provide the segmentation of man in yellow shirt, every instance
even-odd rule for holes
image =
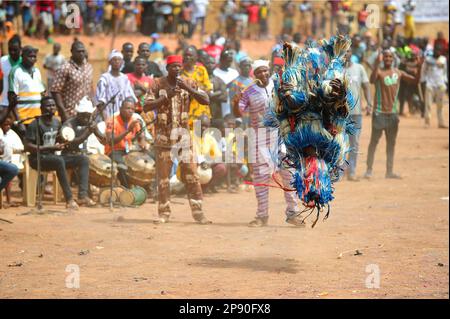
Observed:
[[[204,168],[211,167],[212,171],[212,178],[209,183],[202,186],[204,192],[208,192],[217,193],[216,187],[223,181],[227,173],[226,165],[222,161],[222,151],[217,140],[214,136],[212,132],[206,132],[210,127],[210,118],[202,114],[198,120],[201,124],[201,130],[195,129],[192,134],[193,140],[193,144],[194,156],[196,156],[198,163]]]
[[[404,37],[407,39],[413,39],[415,35],[415,22],[413,13],[415,9],[415,1],[408,0],[407,3],[403,4],[404,12],[405,16],[404,17]]]
[[[172,26],[172,32],[178,34],[179,28],[181,27],[180,22],[180,16],[181,14],[184,1],[182,0],[172,0],[172,9],[173,7],[172,13],[173,17]]]
[[[189,46],[184,50],[183,57],[183,66],[182,77],[188,78],[194,80],[197,84],[199,89],[207,93],[212,91],[212,84],[209,79],[208,73],[205,67],[201,65],[197,64],[197,52],[194,46]],[[209,105],[202,105],[194,99],[192,99],[190,104],[189,111],[189,127],[192,129],[193,121],[200,118],[200,116],[205,115],[210,119],[211,117],[211,113]]]

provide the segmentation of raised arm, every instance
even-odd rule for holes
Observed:
[[[373,84],[375,83],[378,77],[378,71],[380,63],[382,62],[383,56],[380,52],[376,60],[373,68],[372,71],[370,78],[370,83]]]
[[[153,111],[159,107],[164,104],[169,103],[170,99],[180,92],[180,88],[170,89],[161,89],[158,83],[154,83],[150,89],[149,88],[149,93],[147,99],[146,99],[143,107],[145,112]]]
[[[136,125],[140,125],[139,121],[137,120],[133,120],[128,127],[128,129],[122,133],[118,135],[114,135],[113,145],[114,143],[114,145],[118,143],[123,139],[129,134],[132,133]],[[112,126],[109,126],[107,129],[105,136],[106,136],[106,142],[107,144],[111,144],[112,138],[112,129],[111,131]],[[110,119],[113,120],[113,118]]]
[[[209,97],[207,93],[203,91],[195,89],[185,82],[182,78],[178,78],[177,80],[177,84],[180,88],[185,90],[198,102],[203,105],[209,105],[210,103]]]

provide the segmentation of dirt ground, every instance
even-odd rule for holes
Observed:
[[[377,150],[373,181],[337,182],[331,214],[326,222],[319,222],[314,229],[292,227],[284,222],[284,204],[281,190],[272,189],[270,196],[270,227],[254,229],[246,226],[255,214],[256,200],[252,191],[229,194],[223,190],[218,194],[205,196],[204,208],[213,225],[201,226],[193,223],[186,198],[173,197],[171,224],[155,225],[152,221],[156,216],[156,204],[148,203],[136,209],[117,209],[112,213],[106,208],[84,209],[74,214],[19,215],[28,211],[25,207],[2,209],[0,217],[11,220],[13,224],[0,222],[0,298],[395,298],[448,298],[449,272],[449,209],[449,130],[438,130],[435,118],[431,129],[424,129],[422,120],[415,118],[401,118],[396,154],[396,171],[403,176],[403,180],[385,180],[385,143],[382,139]],[[92,59],[104,59],[110,47],[110,38],[80,38],[88,44]],[[365,118],[362,132],[358,174],[363,175],[370,130],[370,118]],[[255,43],[246,41],[242,47],[253,56],[269,52],[272,41]],[[80,272],[80,288],[66,288],[68,265],[78,265]],[[380,276],[379,288],[366,288],[366,281],[378,268]],[[136,36],[121,37],[115,41],[117,49],[126,39],[136,44],[149,37]],[[41,41],[27,39],[26,43],[33,43],[43,49],[40,53],[49,52],[51,45],[42,45]],[[63,44],[63,52],[68,57],[67,46],[72,39],[60,37],[55,39]],[[97,79],[105,63],[98,60],[94,66]],[[49,200],[44,207],[64,211],[64,205],[51,206]],[[163,39],[172,50],[177,45],[174,39]],[[444,111],[448,119],[448,101]]]
[[[156,226],[151,220],[156,217],[156,204],[148,203],[137,209],[117,209],[112,213],[106,208],[83,209],[75,214],[19,215],[29,210],[25,207],[1,209],[0,217],[11,220],[14,224],[0,223],[0,298],[276,298],[448,298],[449,276],[449,188],[449,130],[437,129],[435,118],[431,129],[424,129],[421,119],[401,118],[396,154],[396,171],[404,177],[401,181],[384,179],[385,157],[384,139],[378,146],[373,180],[356,182],[344,181],[337,183],[331,214],[326,222],[320,222],[313,228],[296,228],[284,223],[284,206],[282,192],[272,188],[270,196],[270,226],[263,228],[249,228],[245,225],[254,217],[256,200],[253,193],[243,191],[237,194],[221,193],[204,197],[204,210],[215,223],[205,226],[193,224],[185,198],[173,198],[173,222]],[[362,133],[359,175],[363,175],[370,130],[370,119],[366,116]],[[75,289],[67,288],[68,265],[78,265],[80,272],[80,287]],[[379,288],[366,288],[366,279],[379,269]],[[52,206],[47,202],[46,207],[64,211],[64,205]]]

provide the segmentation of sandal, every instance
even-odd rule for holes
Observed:
[[[78,210],[79,208],[79,207],[75,200],[73,199],[69,200],[66,204],[66,208],[70,210]]]
[[[92,198],[86,197],[85,198],[79,199],[78,198],[77,202],[79,206],[83,206],[92,207],[96,205],[96,202],[91,199]]]

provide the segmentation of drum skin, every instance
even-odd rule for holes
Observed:
[[[139,206],[145,203],[145,202],[147,198],[147,193],[144,188],[139,186],[132,187],[134,188],[124,190],[119,196],[120,203],[124,206]]]
[[[148,154],[141,152],[130,152],[128,155],[124,156],[124,161],[127,167],[127,173],[130,184],[137,185],[137,186],[146,187],[151,183],[154,178],[155,174],[155,162]]]
[[[197,173],[199,177],[199,181],[201,185],[205,185],[207,184],[211,181],[212,177],[212,169],[210,168],[203,169],[200,165],[197,170]]]
[[[89,158],[89,183],[94,185],[98,187],[106,187],[110,185],[111,181],[111,159],[107,155],[99,154],[92,154],[88,156]],[[113,172],[114,178],[117,174],[117,168],[115,164]]]
[[[199,181],[201,185],[205,185],[207,184],[211,181],[212,177],[212,169],[209,167],[205,169],[206,168],[203,168],[199,165],[197,168],[197,174],[199,178]],[[182,182],[185,183],[185,181],[181,175],[181,167],[179,164],[177,168],[176,175],[177,179]]]
[[[61,133],[62,138],[67,142],[70,142],[74,140],[75,136],[75,132],[71,127],[67,126],[66,126],[62,128]]]
[[[100,204],[105,205],[109,204],[110,196],[110,189],[109,187],[107,188],[102,188],[100,191],[99,196],[99,200]],[[116,186],[118,187],[113,187],[112,198],[113,203],[117,204],[119,201],[120,195],[127,189],[121,186]]]

